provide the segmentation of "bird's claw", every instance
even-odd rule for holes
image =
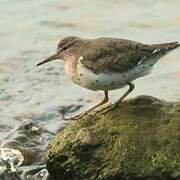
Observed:
[[[97,112],[102,112],[108,108],[113,104],[109,103],[105,105],[103,105],[103,106],[98,108],[96,111]]]
[[[98,113],[96,112],[101,112],[99,113],[104,114],[108,112],[117,106],[117,104],[116,103],[112,104],[110,103],[106,105],[104,105],[104,106],[97,109],[96,110],[88,111],[85,112],[80,114],[73,117],[68,118],[64,117],[62,118],[66,121],[67,121],[71,120],[74,121],[79,119],[83,117],[91,112]]]
[[[111,103],[107,104],[108,105],[101,107],[103,108],[98,109],[98,112],[101,112],[101,114],[105,114],[117,106],[117,104],[116,103],[112,104]]]
[[[63,117],[64,120],[67,121],[71,120],[74,121],[79,119],[85,116],[87,113],[85,112],[86,113],[82,113],[80,114],[69,118]]]

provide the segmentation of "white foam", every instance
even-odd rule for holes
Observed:
[[[1,148],[0,151],[0,158],[8,163],[10,166],[11,171],[16,171],[16,168],[23,164],[24,160],[24,157],[20,151],[16,149],[5,148]]]

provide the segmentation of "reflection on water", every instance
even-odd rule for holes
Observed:
[[[28,134],[18,134],[23,131],[17,128],[22,127],[25,120],[29,121],[44,129],[51,131],[55,133],[66,126],[59,114],[64,106],[69,107],[74,103],[76,111],[82,106],[81,110],[87,108],[102,97],[101,92],[92,92],[79,87],[71,82],[64,74],[63,63],[59,61],[36,68],[35,64],[55,51],[58,41],[63,37],[69,35],[74,35],[91,38],[96,37],[105,36],[126,38],[136,40],[147,43],[154,43],[180,40],[179,31],[180,33],[180,1],[176,0],[169,1],[159,0],[161,1],[152,0],[148,1],[136,0],[117,0],[103,1],[87,0],[83,1],[79,0],[56,1],[44,0],[34,1],[9,0],[1,2],[0,15],[2,17],[0,21],[0,37],[1,41],[0,46],[1,55],[0,64],[0,138],[1,138],[0,145],[8,143],[14,143],[13,148],[20,149],[23,147],[25,152],[29,150],[22,142],[27,141],[27,146],[35,148],[33,152],[44,151],[53,135],[49,138],[41,137],[41,143],[33,142],[27,138]],[[131,96],[142,94],[146,94],[155,96],[169,100],[180,100],[180,58],[180,49],[177,49],[157,63],[152,74],[146,77],[136,80],[136,89]],[[112,99],[116,99],[125,89],[112,92]],[[33,169],[35,169],[34,161],[27,165]],[[38,171],[30,171],[37,175]],[[21,175],[26,171],[24,165],[24,172],[23,169]],[[17,127],[15,133],[13,127]],[[28,153],[24,156],[28,156]]]

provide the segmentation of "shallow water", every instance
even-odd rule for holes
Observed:
[[[154,43],[170,41],[180,41],[180,1],[176,0],[169,1],[165,0],[151,0],[147,1],[139,0],[113,0],[107,1],[83,0],[65,0],[67,1],[49,0],[27,1],[19,0],[1,0],[0,7],[0,14],[1,18],[0,23],[0,50],[1,54],[0,65],[0,146],[7,147],[7,142],[11,144],[13,141],[17,141],[17,137],[24,136],[27,146],[22,145],[22,139],[18,139],[19,145],[14,143],[13,148],[23,148],[29,152],[29,147],[33,147],[34,152],[45,151],[49,140],[54,137],[49,131],[55,133],[65,127],[66,123],[62,121],[62,118],[59,112],[65,109],[72,112],[88,108],[102,97],[102,92],[92,92],[74,85],[64,74],[63,63],[59,61],[39,67],[35,67],[36,63],[54,52],[58,42],[63,36],[74,35],[91,38],[103,36],[110,37],[118,37],[131,39],[147,43]],[[177,49],[160,60],[156,65],[151,75],[139,79],[135,81],[136,89],[131,95],[131,97],[142,94],[152,95],[167,100],[180,100],[180,49]],[[34,137],[36,141],[32,143],[32,139],[26,139],[28,135],[23,131],[24,134],[19,135],[20,131],[19,128],[24,126],[26,122],[45,129],[47,133],[42,133]],[[34,169],[33,163],[38,161],[35,160],[24,165],[21,175],[28,169]],[[119,97],[125,89],[111,92],[113,100]],[[43,135],[43,143],[38,140]],[[31,171],[31,174],[38,172]]]

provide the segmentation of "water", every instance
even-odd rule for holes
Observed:
[[[33,175],[38,179],[42,179],[40,173],[45,172],[43,161],[41,161],[41,157],[45,153],[47,145],[56,133],[65,127],[67,123],[63,121],[60,112],[64,110],[74,112],[81,111],[89,107],[103,97],[101,92],[92,92],[77,86],[70,81],[64,74],[63,63],[58,61],[39,67],[35,66],[37,62],[54,53],[58,42],[62,37],[70,35],[92,38],[104,36],[109,37],[118,37],[136,40],[146,43],[155,43],[171,41],[180,41],[180,1],[176,0],[169,1],[165,0],[161,0],[157,1],[153,0],[146,1],[140,0],[111,0],[107,1],[85,0],[68,0],[64,1],[52,0],[25,1],[21,0],[0,0],[0,14],[1,18],[0,23],[0,50],[1,54],[0,67],[0,146],[4,148],[11,148],[20,150],[24,156],[25,162],[20,167],[19,174],[12,177],[15,179],[20,177],[31,179]],[[131,97],[142,94],[151,95],[168,100],[180,100],[180,49],[177,49],[159,61],[156,65],[151,75],[135,80],[136,88]],[[111,92],[111,99],[114,100],[120,96],[125,89]],[[32,160],[31,158],[34,154],[38,154],[36,158]],[[0,174],[4,172],[1,167]]]

